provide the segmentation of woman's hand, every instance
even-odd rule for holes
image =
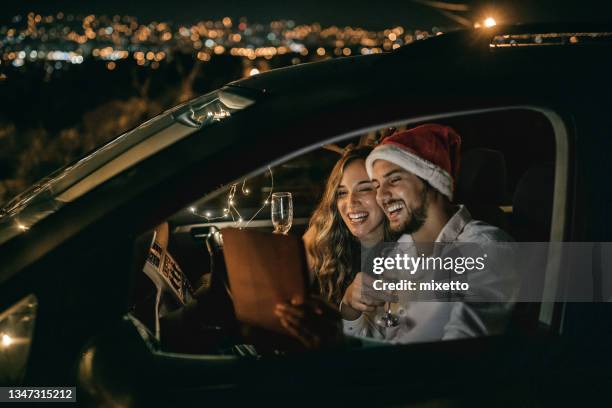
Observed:
[[[303,302],[295,299],[290,303],[285,303],[277,304],[274,313],[278,316],[282,326],[293,336],[297,338],[306,348],[310,349],[325,348],[339,346],[343,341],[343,337],[341,320],[339,312],[332,306],[321,298],[312,296]]]
[[[385,302],[397,302],[397,296],[387,291],[379,291],[373,289],[373,283],[375,279],[371,276],[362,272],[358,272],[353,281],[346,290],[342,300],[342,305],[341,309],[343,318],[347,320],[354,320],[358,318],[362,312],[370,312],[375,311],[376,307],[383,306]]]

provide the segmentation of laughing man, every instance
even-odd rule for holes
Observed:
[[[473,220],[466,207],[452,204],[454,186],[459,166],[461,138],[451,127],[434,124],[425,124],[409,130],[396,133],[386,138],[371,152],[366,161],[367,171],[377,189],[377,201],[387,216],[391,230],[399,236],[398,243],[413,244],[468,242],[480,244],[512,241],[511,237],[500,229],[480,221]],[[361,271],[345,292],[340,309],[346,334],[371,337],[398,343],[415,342],[480,336],[502,332],[511,308],[509,304],[472,304],[461,302],[400,302],[398,312],[399,319],[395,327],[382,328],[373,323],[371,316],[388,299],[389,293],[367,290],[373,279]]]

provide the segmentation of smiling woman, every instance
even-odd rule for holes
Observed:
[[[309,229],[305,236],[306,249],[309,256],[309,265],[316,278],[321,293],[326,299],[338,304],[344,292],[359,269],[360,261],[359,248],[361,244],[370,246],[382,240],[384,235],[384,215],[381,209],[376,203],[376,192],[365,170],[365,159],[373,148],[366,146],[348,148],[337,163],[329,176],[323,196],[311,219]]]
[[[355,238],[365,243],[375,243],[382,240],[382,228],[384,215],[380,208],[376,202],[376,194],[374,186],[370,180],[365,169],[365,163],[363,159],[356,159],[345,167],[344,172],[340,185],[337,190],[337,204],[339,212],[345,224],[348,228]]]

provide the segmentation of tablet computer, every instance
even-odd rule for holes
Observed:
[[[245,229],[226,228],[221,231],[223,243],[224,255],[232,299],[237,319],[243,323],[285,334],[286,333],[274,311],[276,303],[287,302],[294,298],[302,299],[306,298],[308,273],[304,246],[301,237],[290,235],[284,235]]]

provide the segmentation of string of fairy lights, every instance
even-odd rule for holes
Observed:
[[[236,227],[244,228],[248,226],[267,205],[270,204],[272,195],[274,190],[274,178],[272,170],[268,165],[267,169],[271,180],[268,194],[260,208],[246,221],[238,209],[238,202],[237,191],[244,197],[249,196],[251,192],[247,185],[247,181],[246,177],[241,183],[235,183],[230,186],[226,200],[226,204],[219,216],[214,216],[210,210],[203,213],[199,212],[194,206],[190,207],[189,211],[193,214],[209,222],[221,220],[225,220],[231,217],[232,221]]]

